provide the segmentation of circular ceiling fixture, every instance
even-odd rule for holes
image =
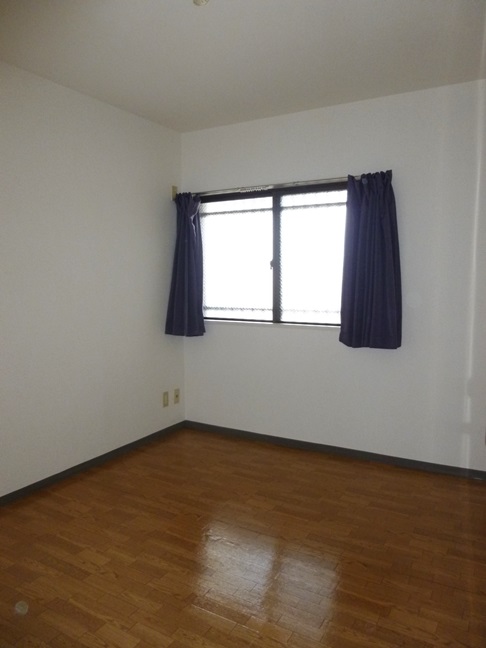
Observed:
[[[193,0],[194,5],[199,6],[203,6],[207,4],[209,0]]]

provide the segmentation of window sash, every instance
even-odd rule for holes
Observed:
[[[297,214],[317,209],[315,200],[319,199],[318,208],[331,211],[338,205],[341,210],[341,239],[344,246],[344,237],[346,194],[335,194],[346,190],[346,181],[337,183],[267,189],[256,191],[201,196],[201,220],[203,239],[203,253],[205,265],[204,318],[208,319],[320,325],[340,326],[340,293],[343,249],[339,253],[339,275],[336,279],[336,269],[327,271],[333,274],[334,293],[331,301],[334,306],[330,311],[319,310],[314,299],[310,298],[308,308],[301,308],[299,313],[289,305],[289,276],[286,277],[285,254],[282,267],[282,237],[290,222],[298,220]],[[231,269],[230,250],[226,263],[220,265],[218,278],[214,277],[209,260],[212,255],[209,242],[210,235],[206,229],[210,218],[230,218],[228,206],[240,207],[239,217],[245,212],[248,218],[259,210],[265,212],[266,219],[271,211],[272,229],[272,238],[266,262],[260,257],[260,264],[268,263],[268,275],[260,268],[262,282],[267,291],[270,277],[271,291],[270,299],[266,303],[257,284],[254,293],[258,297],[251,306],[251,299],[239,308],[231,300],[221,303],[208,303],[216,297],[208,291],[208,286],[218,280]],[[242,244],[242,229],[233,235],[231,245],[236,241],[235,263],[240,263],[245,270],[250,261],[238,253],[238,243]],[[312,244],[314,251],[312,257],[317,257],[316,243],[322,235],[320,230],[308,233],[307,245]],[[299,288],[294,286],[293,302],[299,299]],[[330,217],[329,212],[316,217],[322,221]],[[265,245],[268,245],[268,228],[265,226]],[[319,263],[315,263],[315,273],[319,275]],[[299,222],[291,225],[298,231]],[[318,281],[313,291],[320,289]],[[252,281],[258,281],[256,273]],[[315,311],[315,318],[309,315]],[[213,246],[217,237],[213,236]],[[231,291],[231,286],[227,286],[227,290]],[[338,288],[339,296],[335,293]]]

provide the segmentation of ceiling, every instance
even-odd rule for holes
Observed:
[[[486,77],[486,0],[210,0],[206,6],[196,7],[191,0],[0,0],[0,59],[4,61],[178,131],[183,132],[466,81]]]

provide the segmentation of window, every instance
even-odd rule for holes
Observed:
[[[346,183],[271,189],[245,193],[203,196],[200,210],[204,265],[204,289],[203,308],[205,318],[215,319],[339,325],[346,208]]]

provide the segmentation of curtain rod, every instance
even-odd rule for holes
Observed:
[[[212,196],[237,193],[245,193],[287,188],[304,187],[309,186],[342,183],[347,182],[348,176],[344,177],[328,178],[308,181],[302,181],[287,183],[283,183],[253,186],[232,188],[201,192],[195,192],[195,194],[202,197],[205,196]],[[178,191],[178,187],[173,185],[172,188],[172,200],[174,201]],[[361,177],[361,175],[353,176],[358,181]]]
[[[335,178],[319,179],[315,180],[296,182],[264,185],[252,186],[202,192],[195,192],[200,196],[206,196],[221,195],[235,193],[243,193],[263,191],[286,188],[302,187],[314,185],[319,185],[339,183],[346,182],[348,178],[346,177],[339,177]]]

